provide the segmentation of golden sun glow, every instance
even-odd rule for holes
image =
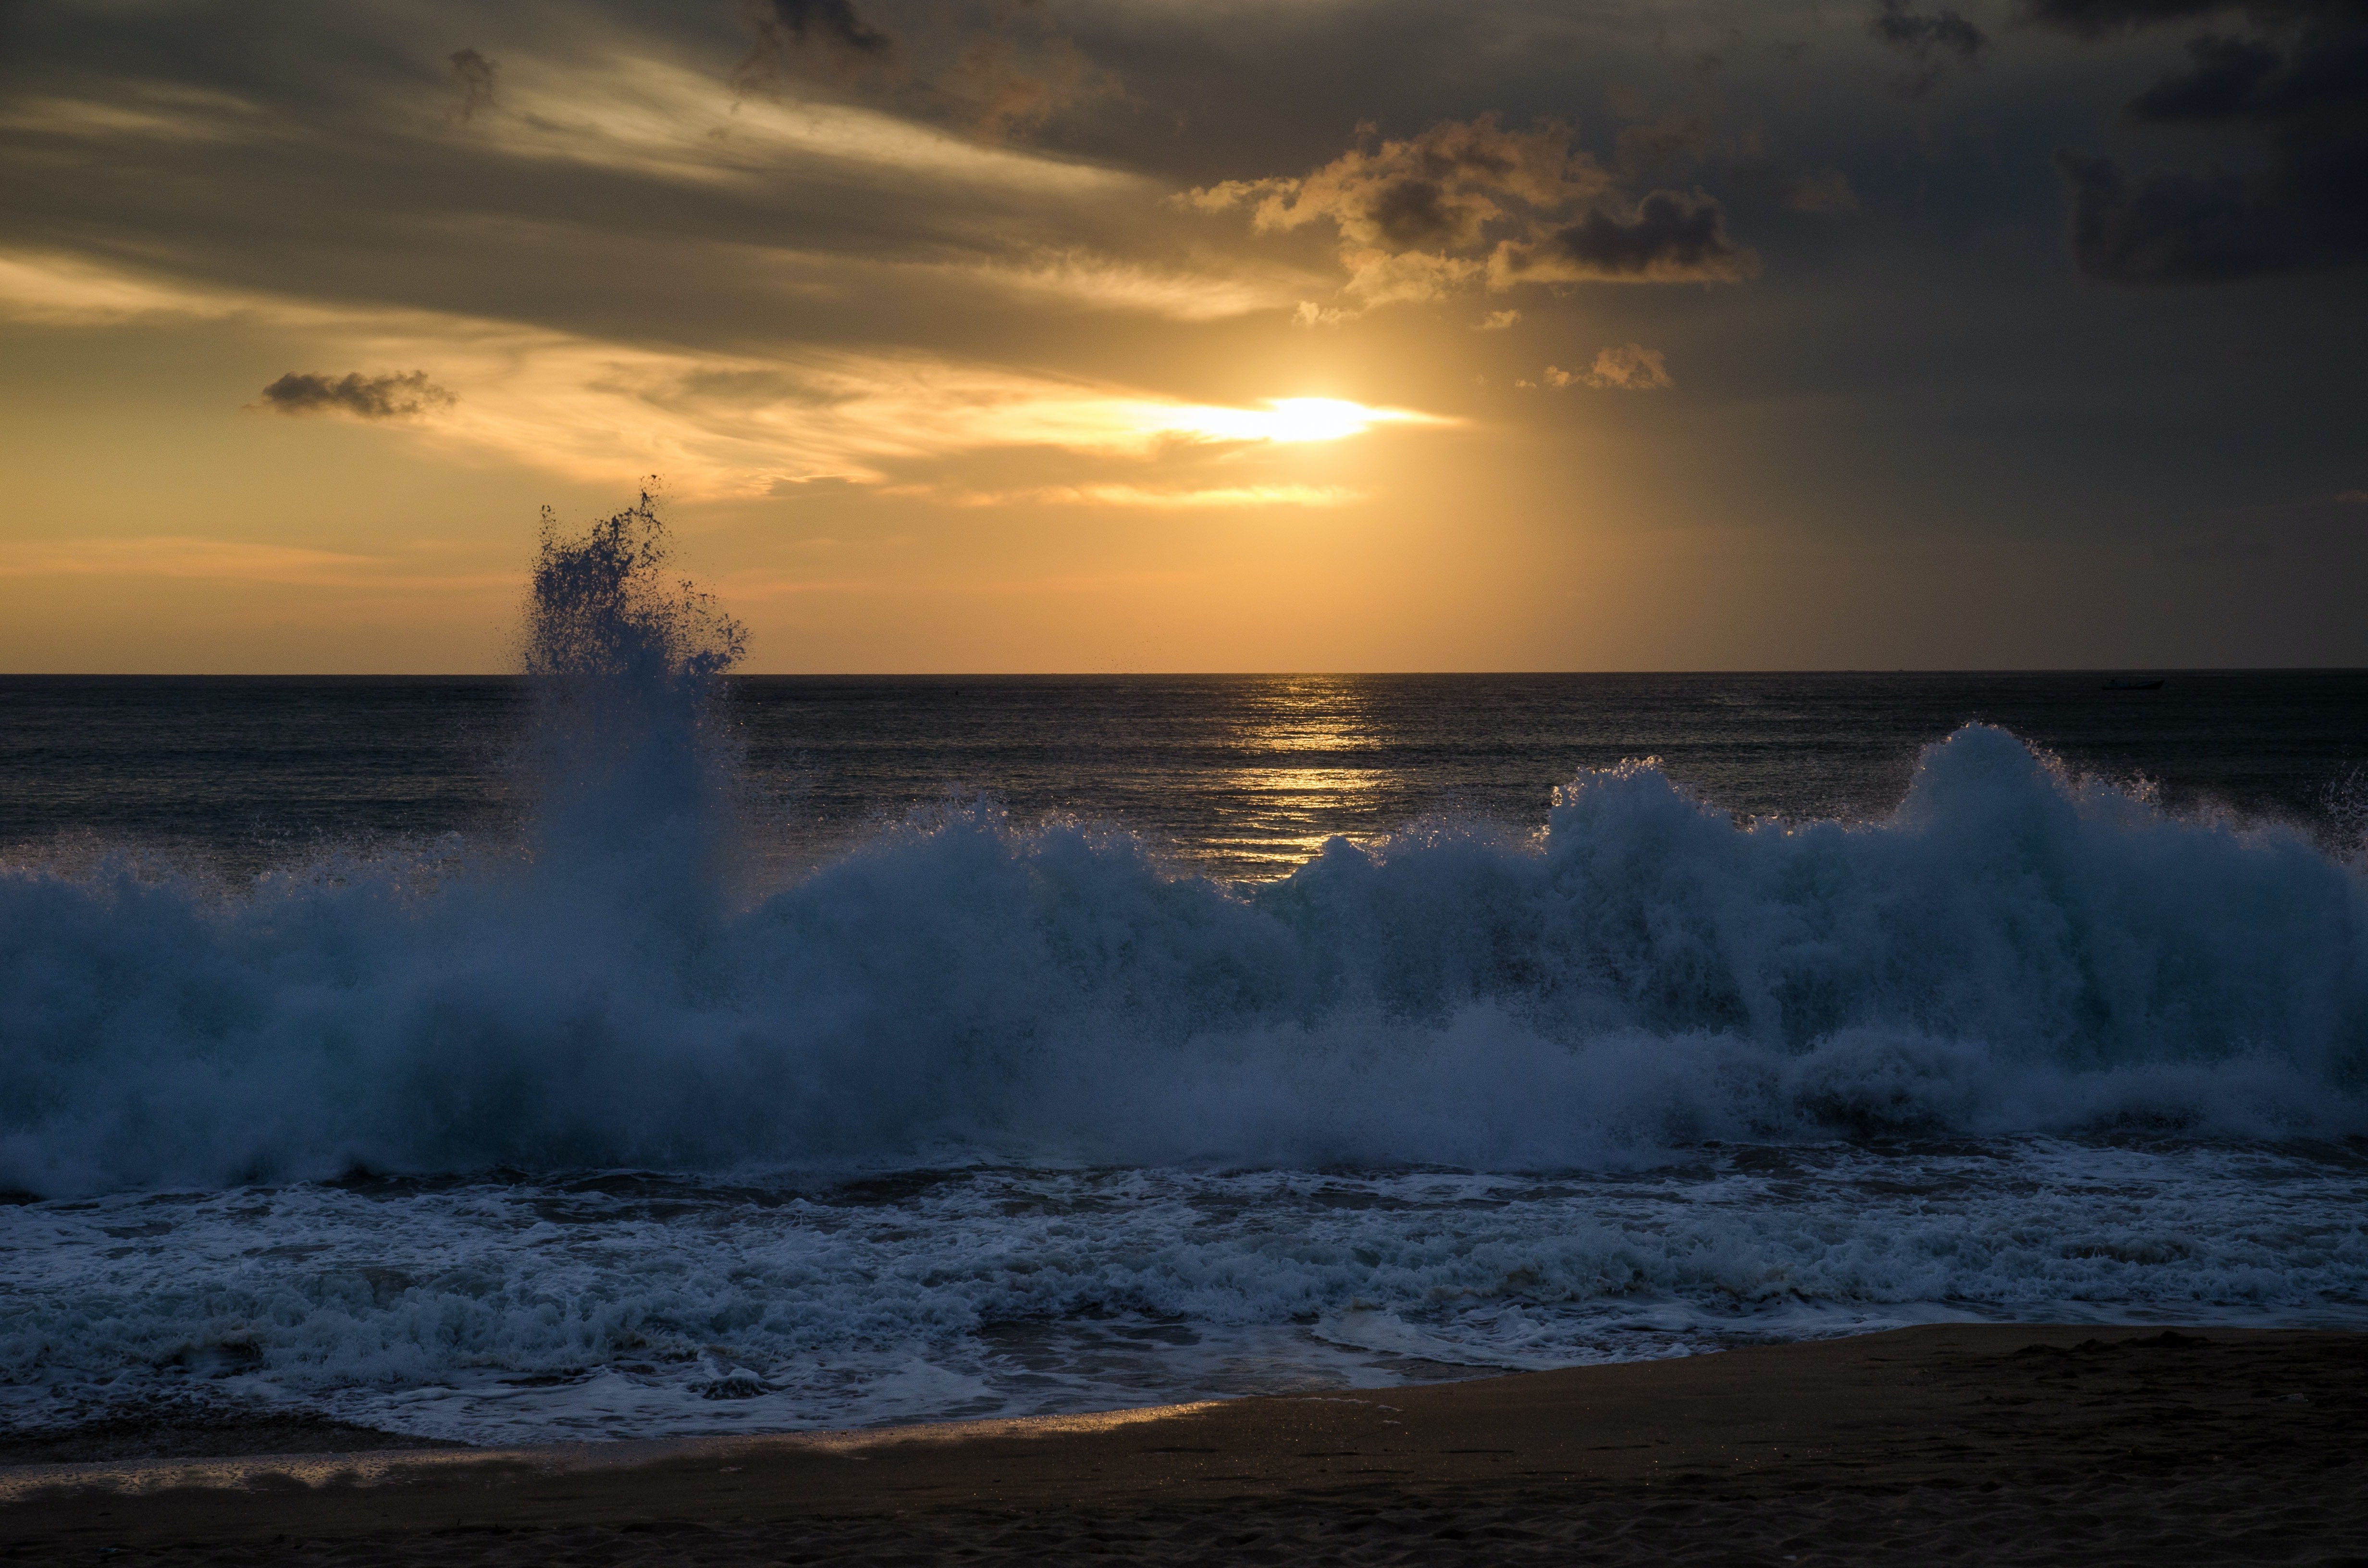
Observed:
[[[1283,443],[1326,441],[1358,435],[1381,423],[1443,425],[1452,421],[1409,410],[1364,406],[1346,400],[1313,396],[1267,400],[1262,409],[1207,406],[1161,409],[1157,415],[1161,430],[1214,441],[1263,441]]]

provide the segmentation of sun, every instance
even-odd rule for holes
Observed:
[[[1199,406],[1164,411],[1163,430],[1205,440],[1296,443],[1330,441],[1358,435],[1379,424],[1446,424],[1440,417],[1396,408],[1368,407],[1347,400],[1318,397],[1268,399],[1260,408]]]

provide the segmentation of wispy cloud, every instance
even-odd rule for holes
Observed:
[[[504,100],[511,111],[486,123],[484,132],[491,147],[516,156],[583,164],[691,186],[758,187],[812,176],[834,164],[860,170],[865,179],[956,185],[970,190],[1029,191],[1071,197],[1156,188],[1142,176],[1086,162],[982,142],[952,131],[857,105],[817,100],[724,99],[704,74],[662,62],[623,58],[595,66],[518,60],[505,65]]]
[[[247,140],[265,131],[270,118],[254,103],[228,92],[159,83],[137,82],[118,85],[108,97],[38,94],[0,101],[0,130],[40,140],[85,142],[165,137],[186,143],[222,143]]]
[[[1144,460],[1182,445],[1322,442],[1354,436],[1375,425],[1440,426],[1453,421],[1417,410],[1302,397],[1238,407],[1200,403],[1121,385],[921,354],[804,350],[723,355],[655,349],[475,319],[418,312],[342,311],[312,302],[181,287],[83,264],[0,255],[0,312],[106,323],[161,312],[252,316],[306,342],[316,362],[435,364],[438,373],[290,372],[264,391],[262,406],[286,412],[332,412],[384,422],[404,438],[471,447],[574,479],[613,483],[660,472],[686,496],[760,494],[779,484],[832,477],[871,485],[890,483],[893,469],[997,449],[1042,449]]]
[[[19,541],[0,558],[0,576],[144,576],[432,592],[512,585],[521,580],[517,573],[439,574],[406,569],[393,559],[301,547],[173,535],[130,538]]]
[[[1239,268],[1198,270],[1159,267],[1077,251],[1040,256],[1030,260],[905,264],[905,269],[929,271],[948,279],[974,282],[988,288],[1082,310],[1129,312],[1183,322],[1216,321],[1288,305],[1308,281],[1304,276],[1270,268],[1258,274]]]
[[[0,316],[47,324],[100,325],[168,315],[218,317],[239,313],[253,302],[233,292],[193,288],[169,279],[150,278],[63,255],[27,252],[0,252]]]
[[[1190,510],[1270,507],[1335,507],[1364,499],[1367,493],[1346,486],[1288,483],[1174,489],[1116,483],[1042,486],[1010,491],[936,490],[915,486],[897,493],[924,495],[948,505],[967,507],[997,507],[1019,506],[1092,506],[1158,510]]]

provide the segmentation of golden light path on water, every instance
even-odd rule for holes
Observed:
[[[1262,874],[1282,875],[1316,855],[1331,834],[1341,804],[1374,795],[1392,778],[1367,756],[1381,747],[1381,738],[1369,724],[1358,684],[1335,677],[1304,676],[1271,680],[1256,695],[1254,715],[1235,736],[1235,745],[1253,759],[1227,774],[1214,844],[1224,853],[1256,863]]]

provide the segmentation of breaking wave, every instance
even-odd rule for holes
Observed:
[[[709,601],[666,578],[662,535],[644,505],[572,541],[547,536],[529,608],[527,665],[542,695],[528,758],[542,803],[522,845],[454,859],[331,863],[276,873],[231,897],[130,862],[0,873],[0,1185],[45,1194],[387,1172],[634,1167],[683,1171],[978,1158],[1144,1165],[1456,1165],[1505,1169],[1637,1164],[1684,1142],[1937,1132],[2078,1131],[2128,1124],[2246,1134],[2368,1131],[2368,877],[2292,827],[2176,817],[2118,790],[2073,778],[2004,731],[1972,725],[1928,747],[1897,809],[1878,822],[1739,824],[1638,761],[1564,786],[1542,834],[1437,822],[1369,848],[1337,840],[1289,878],[1247,890],[1177,874],[1154,846],[1114,829],[1012,823],[987,802],[916,817],[766,897],[749,892],[729,736],[712,700],[740,633]]]

